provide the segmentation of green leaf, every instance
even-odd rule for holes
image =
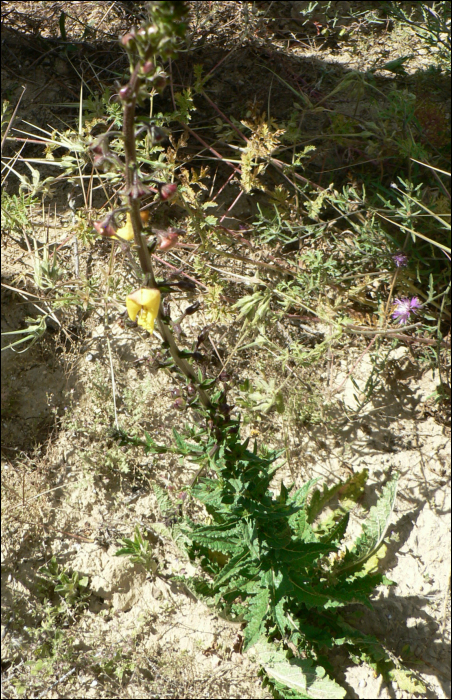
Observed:
[[[183,437],[179,434],[175,428],[173,428],[173,435],[179,452],[184,455],[187,455],[195,453],[201,453],[205,450],[204,446],[186,442]]]
[[[279,601],[277,605],[272,606],[272,610],[273,616],[278,626],[280,632],[282,636],[284,636],[289,626],[288,621],[285,615],[285,611],[284,606],[285,600],[284,598]]]
[[[350,514],[347,512],[325,536],[321,537],[321,541],[325,543],[333,543],[337,545],[341,542],[343,538],[347,528],[349,521]]]
[[[168,494],[166,490],[161,487],[157,484],[152,484],[153,491],[156,497],[160,512],[163,518],[174,511],[174,507]]]
[[[316,607],[317,608],[326,608],[330,601],[330,596],[320,593],[310,585],[306,578],[294,572],[290,572],[289,577],[290,582],[293,584],[293,593],[297,600],[309,609]]]
[[[245,630],[244,641],[244,650],[248,649],[255,644],[261,635],[265,618],[267,614],[269,606],[269,588],[264,588],[256,595],[251,600],[244,618],[249,622]]]
[[[67,39],[65,27],[66,14],[63,10],[60,15],[59,20],[59,26],[62,40],[64,41],[68,40]]]
[[[426,686],[419,680],[418,680],[410,670],[400,667],[402,668],[396,668],[390,671],[388,675],[392,680],[396,682],[400,690],[408,692],[412,696],[415,694],[426,694]]]
[[[370,509],[368,517],[362,527],[362,534],[356,541],[354,547],[344,557],[337,571],[341,572],[359,569],[377,552],[383,540],[389,526],[396,496],[399,474],[397,473],[386,485],[383,489],[377,504]]]
[[[295,658],[287,659],[287,653],[268,642],[265,638],[261,637],[252,649],[258,661],[263,667],[267,675],[272,679],[282,684],[296,692],[300,698],[319,698],[323,699],[330,698],[345,698],[346,690],[342,688],[334,681],[327,676],[324,669],[320,666],[315,667],[310,659],[303,659]]]
[[[298,569],[309,566],[322,556],[336,550],[333,545],[314,542],[293,542],[283,548],[276,551],[273,555],[278,562],[290,563],[295,562]]]
[[[365,469],[351,477],[345,482],[340,481],[332,487],[327,487],[325,484],[321,493],[317,488],[313,494],[308,509],[308,522],[312,523],[328,502],[337,494],[341,501],[344,508],[350,508],[354,506],[358,499],[362,497],[366,480],[369,472]]]
[[[237,555],[230,560],[222,570],[220,575],[215,580],[215,590],[219,591],[221,586],[224,586],[229,579],[241,571],[241,569],[251,563],[248,550],[243,548]]]
[[[322,490],[316,489],[313,493],[307,510],[308,518],[308,523],[312,524],[317,516],[325,506],[337,493],[344,484],[344,482],[340,482],[329,488],[325,483]]]

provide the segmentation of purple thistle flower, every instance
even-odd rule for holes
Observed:
[[[398,268],[407,266],[408,258],[403,252],[400,252],[392,256],[393,259],[395,263]]]
[[[395,299],[396,308],[392,316],[394,319],[398,319],[400,324],[404,324],[408,322],[411,313],[415,313],[423,306],[417,297],[412,297],[414,298]]]

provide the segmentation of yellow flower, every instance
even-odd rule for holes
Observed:
[[[161,295],[158,289],[141,288],[126,297],[126,305],[129,317],[133,321],[137,321],[138,325],[144,327],[152,335],[154,328],[154,323],[159,311]]]
[[[132,240],[134,238],[134,234],[133,229],[130,213],[128,212],[126,217],[126,221],[125,225],[116,230],[116,235],[128,241]]]

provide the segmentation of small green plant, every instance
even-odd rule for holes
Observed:
[[[94,667],[99,674],[103,674],[109,677],[116,677],[121,684],[124,679],[132,674],[136,667],[136,663],[128,658],[126,654],[124,654],[123,650],[118,650],[109,658],[100,661],[94,656],[93,663]]]
[[[144,539],[141,533],[138,524],[135,528],[133,540],[129,538],[124,538],[122,541],[123,546],[115,554],[115,556],[129,556],[132,562],[140,564],[148,571],[155,573],[157,566],[152,554],[149,541]]]
[[[2,351],[13,348],[29,341],[27,347],[22,350],[15,350],[15,352],[22,353],[28,350],[43,336],[46,330],[46,316],[42,316],[39,320],[29,317],[25,317],[26,328],[14,331],[4,332],[0,335],[5,336],[20,335],[25,336],[9,344],[2,347]]]
[[[260,205],[258,205],[259,214],[257,218],[253,223],[255,234],[264,243],[278,243],[289,244],[298,241],[298,235],[295,227],[289,220],[285,219],[281,216],[280,209],[275,203],[273,212],[269,211],[263,211]]]
[[[409,26],[416,35],[428,46],[437,50],[445,68],[450,70],[451,47],[450,42],[450,32],[451,10],[450,3],[443,0],[435,3],[419,2],[414,5],[405,7],[398,2],[393,1],[381,3],[381,10],[389,17],[400,22],[402,25]]]
[[[32,229],[29,222],[29,210],[38,203],[38,199],[29,194],[26,194],[22,191],[17,194],[9,195],[6,191],[2,191],[1,196],[1,218],[2,230],[12,232],[17,232],[21,234],[25,231]]]
[[[90,596],[89,585],[89,578],[77,572],[68,573],[58,563],[54,555],[48,563],[48,564],[39,568],[38,573],[41,579],[40,591],[47,596],[57,594],[65,603],[70,608],[81,609],[85,607]]]
[[[42,258],[39,252],[38,245],[36,239],[33,238],[34,250],[34,260],[33,264],[34,272],[34,281],[36,286],[43,291],[46,290],[53,289],[60,278],[62,274],[62,272],[57,263],[55,253],[50,257],[48,246],[43,246]]]
[[[248,378],[239,386],[242,396],[237,399],[237,405],[245,407],[253,411],[261,412],[267,414],[273,409],[282,414],[285,411],[284,400],[282,393],[276,384],[276,380],[272,377],[268,382],[262,378],[256,380],[254,388]]]

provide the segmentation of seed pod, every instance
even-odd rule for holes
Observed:
[[[163,91],[167,84],[167,80],[166,77],[161,76],[157,76],[154,81],[154,86],[157,91]]]
[[[199,347],[207,339],[209,330],[209,327],[205,327],[198,336],[196,346]]]
[[[191,315],[195,313],[200,307],[201,304],[199,300],[198,300],[184,310],[184,314],[187,315]]]
[[[178,235],[176,232],[168,231],[163,235],[159,236],[159,249],[163,251],[168,250],[176,246],[178,242]]]

